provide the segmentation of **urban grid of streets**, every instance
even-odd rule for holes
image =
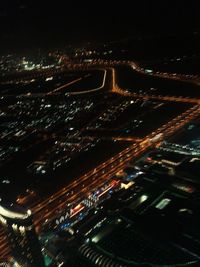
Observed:
[[[77,69],[97,68],[103,70],[104,74],[103,76],[102,85],[92,90],[68,93],[69,95],[90,94],[101,90],[113,92],[122,96],[138,98],[144,100],[156,100],[161,101],[190,103],[194,105],[186,111],[164,124],[156,130],[143,138],[138,138],[124,137],[124,140],[133,141],[131,145],[119,153],[102,163],[100,165],[74,180],[68,185],[63,188],[43,201],[34,203],[29,207],[31,210],[34,218],[34,222],[37,230],[40,234],[42,224],[47,221],[49,222],[56,219],[56,210],[62,210],[66,208],[67,203],[76,203],[78,199],[82,199],[92,191],[111,179],[114,175],[125,167],[129,161],[140,156],[151,147],[159,146],[160,141],[164,140],[168,137],[172,135],[187,123],[193,120],[200,115],[200,99],[196,98],[191,98],[179,96],[162,96],[150,95],[139,93],[132,93],[128,92],[123,88],[119,87],[116,80],[115,66],[127,65],[139,72],[143,73],[143,71],[136,63],[129,61],[104,61],[96,63],[78,64]],[[8,244],[2,228],[0,230],[0,249],[1,253],[0,258],[5,259],[10,255],[10,252]],[[81,80],[78,78],[47,93],[51,95],[56,94],[61,90],[69,88],[67,87]],[[186,81],[186,77],[182,76],[174,76],[160,73],[158,74],[151,74],[168,79],[174,79]],[[37,94],[37,97],[43,97],[44,94]],[[155,139],[157,135],[161,137],[157,140]],[[156,140],[152,143],[151,140]],[[110,88],[107,87],[109,83]],[[123,141],[123,137],[118,137],[122,139]]]

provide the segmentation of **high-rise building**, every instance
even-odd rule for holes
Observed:
[[[34,226],[32,219],[31,211],[29,210],[26,211],[20,207],[16,206],[5,206],[0,205],[0,221],[6,230],[11,249],[12,255],[18,264],[23,267],[44,267],[44,260],[42,254],[40,245]]]

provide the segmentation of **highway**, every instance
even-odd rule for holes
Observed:
[[[179,97],[170,97],[140,95],[132,93],[128,94],[122,89],[117,86],[115,69],[112,67],[111,88],[112,93],[117,93],[123,96],[129,96],[144,99],[152,99],[166,101],[172,101],[194,103],[192,107],[160,127],[155,131],[146,136],[145,138],[136,140],[131,140],[133,143],[127,148],[99,165],[95,168],[80,177],[78,177],[71,183],[39,203],[34,203],[29,207],[32,211],[34,219],[34,223],[39,234],[42,226],[47,221],[55,220],[58,214],[60,216],[61,212],[82,199],[88,196],[90,192],[99,187],[114,176],[118,172],[127,166],[129,161],[137,158],[150,148],[158,146],[161,141],[167,138],[179,130],[187,123],[191,121],[200,115],[200,99],[191,99]],[[1,254],[0,258],[4,258],[8,256],[10,252],[8,244],[2,229],[1,227],[0,232],[0,248]],[[105,85],[106,75],[105,71],[104,79],[102,85],[103,86]],[[159,140],[155,138],[161,133]],[[150,141],[155,140],[157,141]]]
[[[187,75],[182,75],[171,73],[160,73],[162,72],[148,74],[144,72],[144,69],[140,67],[137,63],[138,62],[130,61],[121,61],[111,60],[107,61],[99,60],[99,62],[92,62],[89,64],[83,64],[79,65],[79,69],[81,67],[80,66],[85,69],[103,66],[108,68],[112,68],[113,82],[112,80],[113,85],[112,92],[115,93],[119,94],[123,96],[127,96],[141,98],[145,100],[148,99],[166,101],[178,102],[189,103],[200,104],[200,99],[198,98],[192,98],[188,97],[176,96],[146,95],[129,92],[128,91],[124,89],[119,87],[116,82],[116,72],[115,67],[120,66],[128,66],[138,73],[143,74],[148,76],[149,75],[162,78],[164,79],[177,80],[184,82],[192,83],[196,83],[199,87],[200,84],[199,79],[200,78],[195,76],[193,77],[188,78]]]
[[[200,104],[200,99],[198,98],[193,98],[178,96],[170,96],[152,95],[146,95],[132,92],[128,92],[128,91],[121,88],[115,83],[114,84],[112,91],[114,93],[116,93],[123,96],[128,96],[137,98],[145,100],[152,100],[165,101],[176,102],[189,103],[196,104]],[[117,76],[116,75],[114,67],[113,70],[113,77]]]
[[[38,226],[42,224],[46,219],[51,220],[52,216],[54,218],[55,214],[65,207],[67,207],[67,204],[71,203],[76,200],[83,198],[93,189],[98,187],[104,182],[114,175],[119,171],[125,167],[129,160],[137,157],[149,148],[158,144],[149,142],[149,139],[153,139],[155,137],[160,133],[164,133],[163,138],[165,138],[172,134],[179,129],[186,123],[193,119],[200,114],[200,109],[198,105],[196,105],[182,114],[172,120],[159,128],[154,132],[147,136],[141,141],[133,144],[110,159],[104,162],[94,169],[82,176],[75,179],[72,183],[65,187],[60,190],[39,204],[30,207],[33,213],[34,217],[35,225]],[[161,141],[159,139],[158,143]]]

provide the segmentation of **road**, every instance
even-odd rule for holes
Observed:
[[[199,99],[195,99],[194,103],[189,101],[192,99],[177,97],[147,96],[142,95],[130,94],[130,96],[135,96],[144,99],[156,99],[166,101],[173,101],[193,103],[195,104],[194,106],[165,124],[144,138],[133,143],[127,148],[122,151],[82,176],[75,179],[75,180],[46,199],[38,203],[34,203],[29,207],[32,211],[36,228],[40,234],[41,227],[45,222],[46,220],[50,221],[55,219],[56,216],[60,214],[61,211],[68,208],[71,203],[76,203],[88,195],[93,190],[94,190],[110,179],[119,171],[126,167],[128,162],[133,159],[135,159],[142,155],[147,149],[159,145],[160,141],[161,141],[173,134],[186,124],[200,115]],[[8,244],[2,229],[0,229],[0,244],[1,258],[4,258],[8,256],[10,252]],[[116,76],[115,69],[112,67],[112,89],[111,87],[113,93],[118,93],[124,95],[123,90],[116,85]],[[149,141],[153,139],[162,132],[161,138],[154,142]]]
[[[68,96],[73,95],[78,95],[91,93],[99,91],[105,87],[105,83],[107,75],[107,70],[105,69],[100,69],[101,72],[102,70],[104,74],[103,77],[102,84],[99,86],[95,88],[93,88],[89,90],[80,91],[74,92],[67,92],[67,94]],[[91,75],[89,74],[88,74],[83,77],[81,77],[72,81],[61,86],[46,94],[47,95],[53,95],[53,94],[58,92],[69,87],[69,86],[82,80],[85,78],[89,77]]]
[[[116,93],[123,96],[128,96],[138,98],[145,100],[152,100],[165,101],[176,102],[189,103],[196,104],[200,104],[200,99],[198,98],[192,98],[180,96],[168,96],[154,95],[138,94],[140,93],[129,92],[126,90],[122,88],[121,88],[115,83],[112,90],[113,93]],[[113,77],[116,77],[115,69],[113,67]]]
[[[20,97],[43,97],[51,95],[56,95],[63,91],[72,85],[77,83],[91,76],[91,74],[86,74],[85,76],[77,78],[50,91],[46,93],[32,93],[20,94]],[[102,69],[96,69],[103,72],[103,75],[102,84],[101,84],[95,88],[92,88],[88,90],[77,91],[73,92],[65,92],[68,96],[75,95],[89,94],[94,93],[99,91],[104,90],[106,84],[107,74],[108,70],[104,68],[100,68]],[[9,95],[4,95],[4,97],[9,97],[14,96],[11,94]],[[37,78],[38,76],[33,75],[32,78]],[[58,75],[58,71],[54,73]],[[47,73],[43,76],[48,76]],[[63,71],[62,71],[59,73],[63,73]]]

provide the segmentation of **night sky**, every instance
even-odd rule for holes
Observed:
[[[200,12],[198,6],[198,1],[158,1],[142,0],[134,1],[128,0],[120,1],[99,1],[95,0],[91,1],[75,1],[68,0],[64,1],[56,0],[52,1],[40,0],[0,0],[0,22],[1,32],[0,30],[1,49],[10,48],[17,48],[58,45],[69,42],[100,41],[118,39],[125,37],[132,36],[155,34],[164,34],[174,32],[178,33],[196,30],[200,27]]]

